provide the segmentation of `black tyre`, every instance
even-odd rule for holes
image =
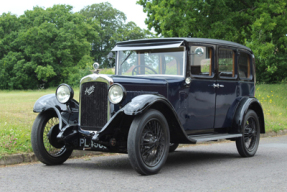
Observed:
[[[260,137],[260,126],[257,114],[252,110],[249,110],[246,114],[244,118],[243,125],[242,129],[243,137],[239,138],[236,139],[236,146],[239,153],[242,157],[250,157],[254,156],[258,148]]]
[[[150,109],[145,113],[139,116],[135,117],[131,125],[128,136],[128,154],[130,162],[133,168],[139,173],[143,175],[147,175],[154,174],[158,173],[163,166],[167,158],[169,149],[169,145],[170,137],[168,124],[164,116],[160,112],[156,110]]]
[[[49,165],[56,165],[61,164],[67,160],[70,156],[73,150],[71,149],[67,149],[64,144],[65,143],[59,143],[56,138],[57,134],[58,132],[59,134],[59,122],[58,118],[56,114],[52,112],[43,112],[45,113],[40,113],[36,118],[33,125],[32,129],[31,138],[31,142],[33,150],[37,158],[43,163]]]
[[[177,148],[179,145],[178,143],[170,143],[169,150],[169,152],[174,152]]]

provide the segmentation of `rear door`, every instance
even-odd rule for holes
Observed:
[[[238,81],[237,62],[237,53],[235,49],[228,47],[222,47],[222,46],[218,48],[217,63],[218,63],[217,70],[216,92],[216,106],[215,119],[214,128],[222,128],[226,127],[230,125],[230,120],[227,115],[229,110],[231,106],[239,95],[239,85]]]

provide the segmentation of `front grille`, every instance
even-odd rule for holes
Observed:
[[[81,85],[81,117],[80,115],[81,128],[87,130],[92,130],[97,131],[101,129],[106,123],[107,121],[108,99],[108,86],[106,83],[102,82],[88,82]]]

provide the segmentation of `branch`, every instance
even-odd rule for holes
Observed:
[[[238,0],[247,7],[251,7],[250,8],[252,7],[250,6],[243,0]]]
[[[252,11],[256,9],[258,7],[250,7],[252,8],[248,8],[240,10],[239,13],[245,11],[249,9],[253,10]]]
[[[241,25],[240,27],[246,26],[251,24],[249,23],[251,22],[247,21],[242,24]]]
[[[285,11],[283,12],[281,13],[273,13],[270,15],[275,16],[285,15]],[[285,9],[286,10],[287,5],[286,7],[285,5]]]

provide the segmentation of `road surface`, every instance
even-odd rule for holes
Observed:
[[[165,191],[232,191],[287,191],[287,136],[262,138],[256,156],[249,158],[241,158],[237,152],[236,147],[234,142],[226,142],[196,145],[188,146],[179,148],[173,153],[169,154],[167,161],[160,173],[152,176],[142,176],[138,174],[132,169],[127,155],[121,154],[91,157],[79,159],[70,159],[62,165],[58,166],[47,166],[40,163],[36,163],[17,165],[4,167],[0,167],[0,191],[97,191]]]

